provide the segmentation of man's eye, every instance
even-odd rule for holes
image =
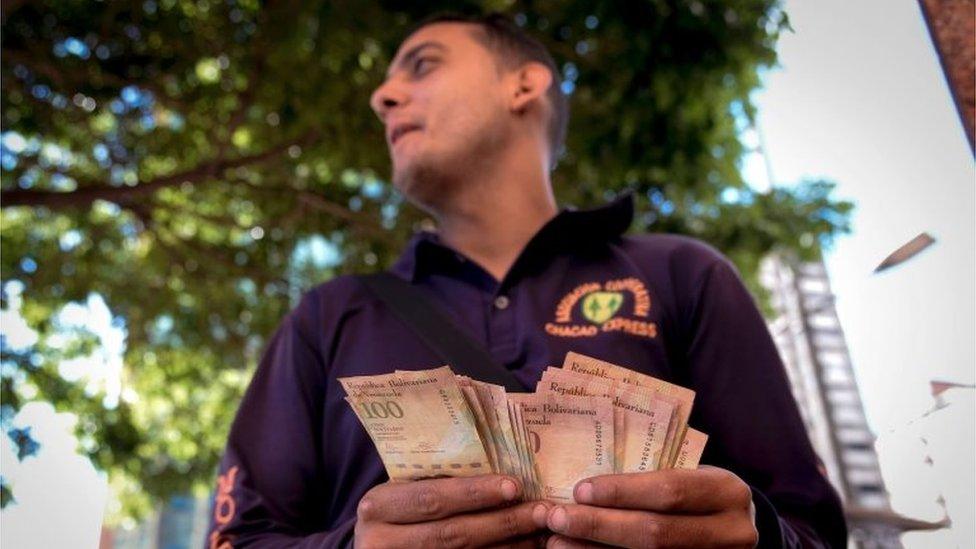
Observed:
[[[415,61],[413,69],[415,73],[420,73],[422,68],[424,68],[430,65],[432,61],[432,59],[424,57],[426,58],[420,58]]]

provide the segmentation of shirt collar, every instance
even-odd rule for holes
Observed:
[[[603,243],[619,236],[630,227],[634,216],[633,194],[627,192],[612,202],[596,208],[579,210],[572,207],[564,208],[541,228],[526,246],[513,266],[510,275],[535,262],[548,260],[553,254],[597,243]],[[412,238],[403,253],[391,269],[393,273],[411,281],[417,281],[422,275],[433,272],[446,273],[464,268],[467,261],[461,254],[440,241],[438,233],[431,231],[419,231]]]

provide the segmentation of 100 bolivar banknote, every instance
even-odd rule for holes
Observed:
[[[533,393],[507,393],[503,387],[454,374],[448,366],[422,371],[395,371],[389,374],[340,378],[347,400],[375,444],[391,480],[409,480],[442,476],[472,476],[494,472],[518,477],[525,488],[525,498],[572,502],[572,489],[579,480],[601,474],[648,471],[669,468],[696,468],[708,436],[687,426],[695,393],[688,389],[613,364],[570,352],[561,368],[548,368]]]

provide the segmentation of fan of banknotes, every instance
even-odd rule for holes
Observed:
[[[708,436],[687,426],[694,398],[693,391],[620,366],[572,352],[568,354],[562,368],[547,368],[533,393],[508,393],[503,387],[454,374],[448,366],[421,371],[395,371],[389,374],[340,378],[350,404],[373,441],[391,480],[410,480],[443,476],[470,476],[490,473],[509,474],[523,481],[525,499],[546,499],[559,502],[572,502],[574,485],[583,478],[604,474],[649,471],[668,468],[696,468]]]

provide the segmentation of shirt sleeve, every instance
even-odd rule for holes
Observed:
[[[751,296],[730,263],[723,258],[716,258],[693,286],[697,295],[687,313],[687,382],[697,392],[691,422],[711,436],[702,461],[734,472],[752,488],[760,547],[846,547],[846,525],[838,496],[822,472],[791,392],[785,370],[767,327]]]
[[[294,547],[321,548],[345,545],[352,537],[354,518],[327,530],[327,505],[322,501],[323,475],[320,459],[324,386],[324,368],[321,357],[308,338],[309,311],[307,300],[284,319],[271,340],[243,399],[231,428],[217,483],[210,528],[205,547],[212,549],[226,549],[258,546],[262,548]]]

